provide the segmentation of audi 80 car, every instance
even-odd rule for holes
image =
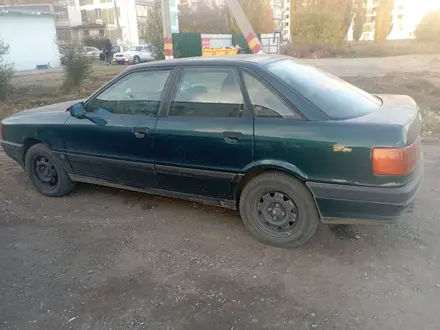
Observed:
[[[372,95],[338,78],[285,56],[253,55],[239,55],[227,57],[179,59],[153,62],[130,67],[86,99],[51,105],[14,114],[1,122],[1,144],[6,154],[23,166],[36,190],[47,196],[56,197],[70,194],[78,181],[203,202],[238,210],[246,226],[255,237],[269,244],[286,247],[296,247],[306,242],[313,236],[319,224],[362,224],[385,223],[398,219],[415,198],[423,178],[423,163],[420,138],[421,116],[417,105],[411,97],[400,95]]]

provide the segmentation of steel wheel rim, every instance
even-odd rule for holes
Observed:
[[[35,157],[34,164],[34,170],[35,176],[40,183],[48,187],[55,187],[58,183],[58,172],[55,166],[51,160],[43,156]]]
[[[258,226],[267,233],[272,236],[279,237],[283,237],[291,235],[297,228],[298,220],[298,207],[292,198],[288,195],[279,191],[271,191],[260,195],[255,204],[256,208],[257,222]]]

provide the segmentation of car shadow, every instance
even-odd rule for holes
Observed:
[[[324,225],[320,225],[317,232],[309,242],[299,248],[291,250],[268,246],[253,239],[242,222],[239,213],[236,211],[189,201],[158,196],[137,192],[87,184],[79,184],[71,196],[75,198],[87,196],[87,198],[100,194],[102,200],[112,200],[112,204],[120,199],[121,208],[134,208],[142,212],[171,211],[175,214],[181,215],[186,214],[187,218],[183,220],[177,217],[166,220],[171,222],[178,221],[185,221],[187,226],[201,228],[202,231],[211,231],[218,227],[229,228],[227,231],[219,230],[218,235],[230,235],[232,230],[236,238],[249,245],[249,248],[261,248],[264,253],[269,253],[281,251],[284,256],[294,255],[312,252],[338,259],[341,264],[349,264],[353,262],[360,250],[367,251],[372,256],[381,256],[383,249],[393,248],[393,241],[389,241],[389,236],[397,236],[399,230],[394,225],[386,226]]]

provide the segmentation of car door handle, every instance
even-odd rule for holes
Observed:
[[[145,127],[134,127],[133,130],[134,135],[138,138],[142,138],[147,134],[149,129]]]
[[[229,143],[237,143],[240,138],[242,135],[242,133],[241,132],[225,131],[224,133],[223,131],[223,136],[226,142]]]

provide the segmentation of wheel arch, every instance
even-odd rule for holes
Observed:
[[[23,142],[22,162],[23,166],[25,164],[25,160],[27,152],[28,152],[31,147],[37,144],[43,143],[44,142],[39,139],[35,138],[26,138]]]
[[[241,170],[241,174],[237,175],[234,181],[234,184],[232,188],[232,195],[236,203],[238,210],[238,203],[242,192],[247,183],[254,178],[259,175],[265,172],[270,171],[277,171],[285,173],[292,176],[297,179],[303,182],[307,181],[307,175],[297,167],[294,165],[286,162],[274,160],[266,160],[254,162],[248,165]]]

